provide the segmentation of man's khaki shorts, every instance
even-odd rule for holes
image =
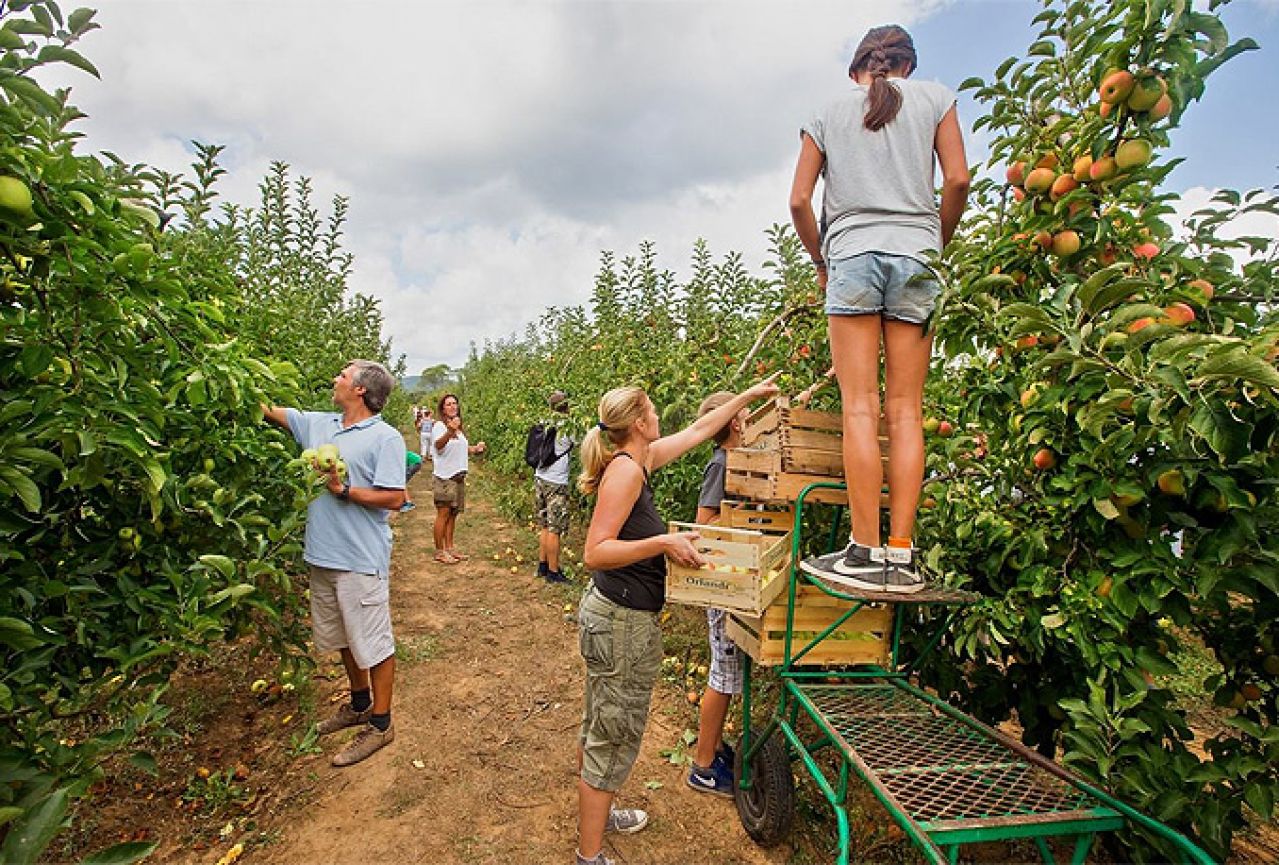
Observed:
[[[662,656],[662,640],[657,613],[625,608],[603,597],[592,585],[579,606],[579,644],[586,666],[585,710],[579,737],[583,755],[581,777],[592,789],[617,791],[628,777],[637,758],[648,717],[650,703]]]
[[[369,669],[393,655],[395,651],[389,608],[389,578],[375,575],[310,566],[310,601],[314,643],[317,651],[326,653],[348,648],[360,669]]]
[[[540,478],[535,478],[535,497],[536,521],[539,528],[546,529],[557,535],[564,535],[567,531],[569,519],[568,509],[569,503],[569,491],[567,485],[550,483]]]
[[[466,473],[464,472],[447,479],[433,476],[433,496],[435,507],[447,507],[460,514],[465,508],[465,481]]]

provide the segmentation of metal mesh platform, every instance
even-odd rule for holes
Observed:
[[[846,685],[800,685],[798,690],[820,713],[841,747],[854,756],[875,776],[871,783],[877,783],[917,822],[933,829],[1072,820],[1104,807],[1101,802],[1041,768],[1003,744],[945,714],[924,701],[891,684],[850,684]]]

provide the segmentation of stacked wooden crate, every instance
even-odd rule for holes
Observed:
[[[795,500],[809,484],[843,479],[842,420],[840,414],[814,411],[780,396],[751,413],[745,425],[742,448],[728,451],[725,490],[737,500],[723,503],[721,517],[734,525],[753,524],[765,532],[773,526],[793,527]],[[803,656],[802,665],[886,664],[890,653],[891,608],[883,605],[866,605]],[[738,645],[759,664],[772,665],[783,663],[787,618],[787,596],[778,590],[771,605],[759,612],[735,611],[728,617],[727,632]],[[836,621],[848,608],[848,602],[831,597],[814,586],[798,586],[792,629],[792,652],[798,651]],[[804,501],[843,505],[848,499],[844,490],[820,489],[809,494]],[[881,455],[886,453],[887,443],[882,426],[878,431]]]
[[[727,493],[738,498],[764,502],[794,502],[805,487],[813,483],[843,478],[841,419],[838,414],[814,411],[792,404],[787,397],[779,396],[763,405],[748,417],[743,434],[743,447],[730,450],[727,456],[725,487]],[[818,490],[809,496],[808,500],[838,503],[844,500],[844,493],[834,490]]]

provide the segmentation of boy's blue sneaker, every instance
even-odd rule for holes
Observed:
[[[710,768],[703,768],[692,764],[687,779],[688,786],[698,791],[729,798],[734,796],[733,781],[731,769],[724,773],[714,762]]]
[[[733,748],[726,741],[722,740],[711,767],[726,774],[731,778],[734,770],[735,760],[735,753]]]

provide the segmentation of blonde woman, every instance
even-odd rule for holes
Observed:
[[[778,393],[772,376],[703,415],[683,431],[662,438],[657,411],[646,393],[636,386],[610,390],[599,402],[599,422],[585,436],[580,450],[583,469],[577,485],[584,494],[597,496],[584,547],[584,562],[591,571],[593,580],[579,607],[579,642],[586,666],[585,711],[579,739],[579,835],[577,862],[607,865],[602,850],[605,831],[636,832],[647,823],[647,813],[637,809],[612,809],[615,794],[629,775],[639,751],[662,653],[658,616],[664,601],[667,556],[686,566],[699,566],[704,561],[694,546],[695,533],[669,533],[654,504],[649,474],[713,437],[753,401]]]

